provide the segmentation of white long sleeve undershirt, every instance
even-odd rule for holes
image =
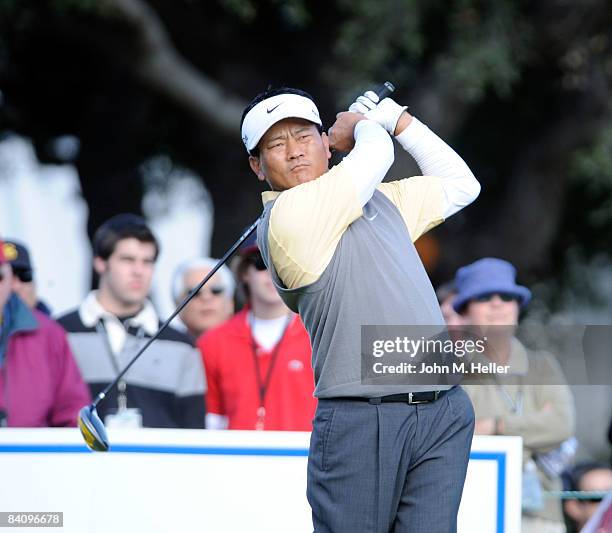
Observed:
[[[448,218],[472,202],[478,195],[480,191],[480,185],[467,165],[456,152],[425,125],[414,117],[409,126],[396,138],[399,143],[415,160],[423,175],[441,177],[445,198],[443,209],[444,218]]]
[[[343,159],[343,164],[350,164],[352,178],[356,188],[361,205],[364,206],[371,198],[376,188],[382,181],[394,161],[394,150],[392,141],[388,134],[378,123],[368,119],[357,122],[354,132],[355,145],[351,152]]]
[[[467,165],[456,152],[425,125],[414,117],[409,126],[396,138],[399,143],[415,160],[423,175],[436,176],[441,179],[445,197],[443,201],[443,218],[448,218],[473,201],[480,193],[480,185]],[[383,128],[371,120],[362,120],[355,125],[355,147],[343,160],[350,162],[354,182],[362,207],[370,200],[376,188],[382,181],[393,162],[394,158],[392,141]]]

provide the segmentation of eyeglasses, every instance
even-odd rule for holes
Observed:
[[[590,503],[592,504],[599,503],[603,500],[603,496],[596,496],[592,497],[586,498],[581,498],[579,501],[583,503]]]
[[[261,271],[267,270],[267,268],[265,264],[261,255],[261,254],[257,253],[250,257],[249,260],[250,264],[252,264],[256,270]]]
[[[210,292],[214,296],[220,296],[225,292],[225,288],[222,286],[214,286],[210,287],[203,287],[197,292],[197,296],[205,295],[206,291]],[[197,285],[187,290],[187,293],[190,294],[197,288]]]
[[[471,299],[475,302],[482,303],[491,301],[496,295],[504,302],[518,301],[518,297],[514,295],[509,293],[493,292],[494,293],[489,293],[478,296]]]
[[[17,277],[21,282],[25,283],[32,282],[33,278],[33,272],[31,269],[13,268],[13,275]]]

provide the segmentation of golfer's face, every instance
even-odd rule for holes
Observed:
[[[321,134],[313,123],[302,119],[289,118],[278,122],[271,127],[262,138],[259,144],[259,157],[250,157],[250,165],[260,180],[267,180],[274,191],[282,191],[316,179],[328,170],[328,161],[331,156],[327,135]]]

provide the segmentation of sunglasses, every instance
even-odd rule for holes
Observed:
[[[475,302],[482,303],[491,301],[496,295],[504,302],[518,301],[519,299],[518,297],[512,294],[508,293],[492,292],[494,293],[489,293],[478,296],[472,299]]]
[[[17,277],[21,282],[25,283],[32,282],[33,278],[33,271],[30,269],[25,269],[13,268],[13,275]]]
[[[603,500],[603,496],[599,496],[597,497],[581,498],[579,501],[583,503],[590,503],[592,504],[599,503]]]
[[[249,263],[254,266],[254,268],[258,271],[262,271],[267,270],[267,268],[263,260],[262,256],[259,253],[249,258]]]
[[[202,287],[197,293],[198,296],[205,294],[205,291],[209,291],[213,296],[218,296],[222,295],[225,291],[225,288],[221,286],[213,286],[209,288],[207,287]],[[193,288],[188,289],[187,293],[189,294],[196,289],[196,286],[192,287]]]

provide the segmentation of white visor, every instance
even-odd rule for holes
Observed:
[[[286,118],[301,118],[322,126],[318,110],[313,101],[306,97],[295,94],[280,94],[264,100],[255,105],[247,114],[243,122],[241,132],[244,145],[249,153],[255,148],[268,129],[276,123]]]

